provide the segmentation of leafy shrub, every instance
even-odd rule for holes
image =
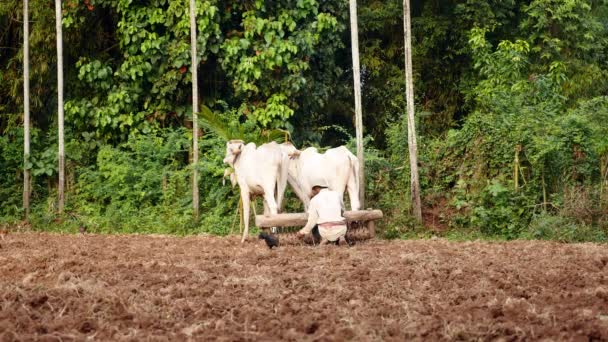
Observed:
[[[504,186],[498,180],[494,180],[488,184],[474,200],[473,203],[470,218],[470,222],[471,226],[476,227],[483,233],[490,236],[502,236],[508,239],[513,239],[518,237],[520,232],[528,225],[529,219],[531,212],[526,202],[527,198],[523,195],[515,192]]]
[[[528,228],[522,232],[521,237],[528,239],[553,240],[564,242],[582,242],[586,241],[603,242],[608,241],[608,230],[586,224],[582,222],[577,222],[571,218],[547,214],[540,214],[533,218]]]

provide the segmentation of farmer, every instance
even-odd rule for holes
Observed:
[[[315,226],[318,226],[319,234],[321,238],[321,244],[332,242],[339,243],[341,237],[349,246],[350,244],[346,237],[347,227],[345,219],[342,215],[344,211],[344,205],[342,197],[338,192],[329,190],[326,186],[316,185],[312,187],[312,197],[308,211],[308,223],[297,233],[299,237],[303,237],[311,232]]]

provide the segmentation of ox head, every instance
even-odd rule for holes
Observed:
[[[242,151],[244,147],[244,142],[241,140],[229,140],[231,141],[227,142],[226,155],[223,161],[225,163],[233,167],[236,160],[236,159]]]

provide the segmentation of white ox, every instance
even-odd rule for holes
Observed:
[[[233,185],[238,182],[243,206],[244,230],[241,242],[245,241],[248,237],[251,196],[263,196],[264,201],[264,215],[277,214],[282,202],[287,182],[288,166],[289,157],[282,150],[278,144],[274,142],[264,144],[258,147],[253,143],[246,144],[241,140],[232,140],[227,143],[226,156],[223,161],[234,169],[234,173],[229,176]]]
[[[313,147],[306,148],[302,151],[297,150],[290,142],[281,144],[281,148],[290,158],[289,165],[288,182],[298,197],[304,204],[307,211],[312,195],[312,187],[315,185],[322,185],[327,186],[330,190],[337,191],[343,196],[345,190],[348,190],[349,197],[351,205],[351,210],[360,210],[359,192],[358,161],[357,157],[344,146],[330,149],[322,154],[318,153],[317,149]]]

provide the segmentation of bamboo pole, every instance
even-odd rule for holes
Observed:
[[[405,45],[404,43],[405,53],[405,67],[406,89],[407,114],[408,134],[408,140],[411,180],[411,200],[413,207],[413,216],[422,224],[422,218],[419,176],[418,168],[417,145],[414,111],[414,90],[412,64],[411,41],[411,30],[410,7],[409,0],[403,0],[403,6],[404,28]]]
[[[24,162],[23,176],[24,178],[23,199],[23,206],[25,213],[25,219],[29,221],[30,207],[30,170],[28,166],[30,158],[30,81],[29,58],[29,0],[24,0],[23,18],[24,32],[23,51],[24,83],[23,87],[24,93]]]
[[[358,179],[359,189],[360,208],[364,208],[365,192],[365,179],[364,162],[363,139],[362,107],[361,102],[360,62],[359,57],[358,27],[357,16],[357,4],[356,0],[350,0],[350,14],[351,36],[351,45],[353,69],[355,106],[355,120],[356,132],[357,154],[359,165]]]
[[[62,27],[62,11],[61,0],[55,0],[56,28],[57,52],[57,71],[58,93],[58,124],[59,166],[58,202],[58,210],[60,214],[63,213],[65,195],[64,191],[65,181],[65,162],[64,139],[64,107],[63,88],[64,84],[63,79],[63,50]]]
[[[191,43],[191,55],[192,95],[193,144],[193,155],[192,162],[193,166],[192,181],[193,215],[195,220],[198,220],[199,214],[199,200],[198,177],[198,172],[197,168],[199,156],[198,149],[198,114],[199,110],[198,97],[198,74],[197,51],[197,39],[196,16],[196,7],[195,0],[190,0],[190,21]]]

